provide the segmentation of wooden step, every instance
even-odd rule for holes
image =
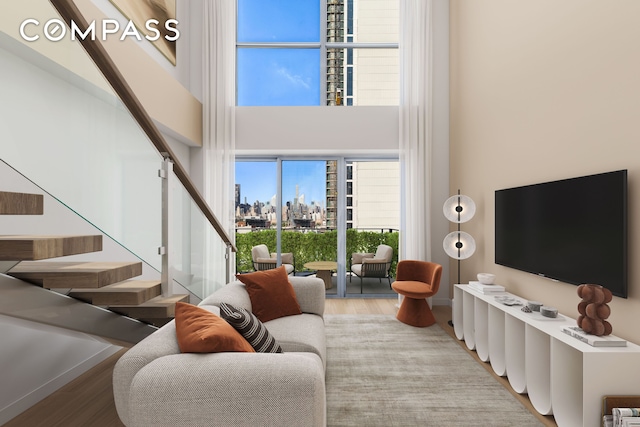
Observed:
[[[74,236],[38,236],[16,235],[10,235],[8,236],[0,236],[0,260],[7,261],[38,260],[60,257],[93,252],[97,252],[102,250],[102,235]]]
[[[161,285],[160,281],[144,281],[130,280],[94,289],[71,289],[68,295],[95,305],[101,306],[116,305],[138,305],[158,296],[161,295]]]
[[[0,191],[0,215],[43,215],[43,195],[35,194],[8,192]]]
[[[179,295],[161,296],[156,297],[139,305],[109,305],[108,308],[113,311],[137,319],[152,319],[173,318],[175,315],[175,304],[178,302],[189,302],[189,295],[185,294],[177,294]]]
[[[7,274],[42,286],[46,288],[98,288],[119,282],[124,281],[142,274],[142,262],[51,262],[23,261],[10,270]]]

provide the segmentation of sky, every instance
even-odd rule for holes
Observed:
[[[320,105],[320,55],[318,49],[290,49],[240,48],[237,57],[238,106],[283,106]],[[318,42],[320,35],[320,0],[238,0],[238,42]]]
[[[288,201],[293,202],[295,195],[295,186],[299,185],[299,194],[305,196],[305,203],[309,205],[313,201],[321,202],[324,207],[326,196],[326,161],[289,161],[285,160],[282,164],[283,174],[283,205]],[[275,161],[267,162],[247,162],[237,161],[235,167],[236,183],[241,185],[241,202],[244,203],[246,197],[247,202],[251,204],[257,200],[264,202],[270,201],[276,193],[277,178],[276,173],[277,166]]]
[[[238,50],[237,61],[238,84],[238,106],[289,106],[320,105],[320,55],[318,49],[290,49],[244,48]],[[320,38],[320,0],[238,0],[238,42],[318,42]],[[283,202],[293,201],[295,194],[295,185],[299,185],[299,194],[305,196],[305,203],[316,201],[324,203],[326,199],[326,163],[322,161],[283,161]],[[276,162],[236,162],[236,181],[241,187],[241,202],[269,201],[276,193]]]

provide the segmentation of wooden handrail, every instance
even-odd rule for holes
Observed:
[[[85,50],[125,105],[129,111],[161,155],[165,158],[169,158],[174,164],[174,172],[203,214],[225,243],[235,252],[238,251],[229,236],[186,172],[184,168],[128,84],[100,42],[89,38],[79,38],[81,43]],[[49,0],[69,27],[72,20],[83,33],[88,29],[89,25],[84,16],[72,0]]]

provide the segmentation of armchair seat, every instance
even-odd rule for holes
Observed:
[[[274,269],[277,267],[277,253],[270,253],[267,246],[263,244],[252,247],[252,259],[255,272],[256,271],[260,271]],[[281,262],[288,274],[294,273],[295,267],[294,269],[295,261],[294,263],[293,253],[281,253]]]
[[[375,253],[353,253],[350,264],[350,272],[360,278],[360,291],[363,292],[363,278],[387,278],[391,288],[391,282],[389,274],[393,258],[393,248],[387,245],[379,245]],[[349,279],[351,282],[351,275]]]
[[[442,271],[442,266],[438,264],[430,262],[417,260],[402,260],[397,264],[396,279],[392,285],[393,290],[404,297],[396,316],[398,320],[406,324],[418,327],[427,327],[437,322],[426,299],[438,293]]]
[[[417,299],[425,299],[432,296],[432,287],[428,285],[423,282],[406,280],[407,281],[397,281],[393,282],[392,286],[395,291],[408,298]]]

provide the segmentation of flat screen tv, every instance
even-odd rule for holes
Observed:
[[[609,289],[616,296],[627,298],[627,169],[604,173],[495,191],[495,263],[552,279],[572,284],[598,284]]]

